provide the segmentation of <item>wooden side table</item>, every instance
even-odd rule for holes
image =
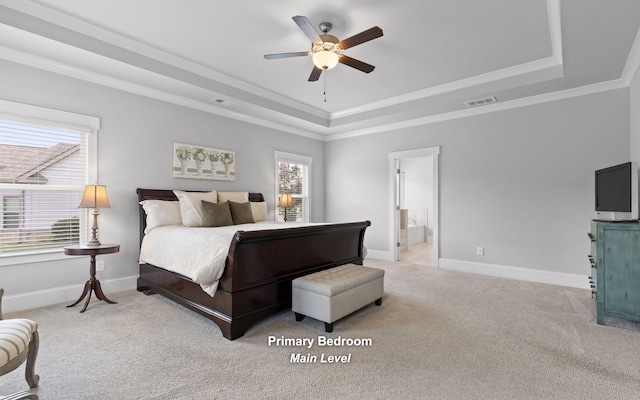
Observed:
[[[88,255],[91,257],[90,268],[90,279],[86,282],[82,294],[78,300],[72,304],[71,304],[66,307],[72,307],[78,304],[87,296],[84,306],[79,313],[85,312],[90,300],[92,291],[95,292],[97,298],[111,304],[117,304],[117,303],[107,298],[102,291],[99,280],[95,277],[96,271],[96,262],[95,257],[98,255],[110,254],[119,252],[120,245],[116,244],[102,244],[98,246],[92,246],[78,245],[65,247],[63,252],[67,255]]]

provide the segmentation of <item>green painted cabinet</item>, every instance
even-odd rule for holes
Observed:
[[[590,259],[592,266],[592,287],[595,291],[597,308],[597,324],[605,324],[605,315],[633,321],[640,321],[640,224],[632,222],[610,222],[592,221],[590,238],[592,242]]]

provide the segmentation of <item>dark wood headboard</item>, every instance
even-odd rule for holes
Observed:
[[[172,189],[151,189],[137,188],[136,192],[138,196],[138,202],[145,200],[177,201],[177,198]],[[140,228],[140,245],[144,236],[144,231],[146,227],[146,214],[142,206],[139,204]],[[264,202],[265,200],[262,193],[255,193],[249,192],[249,202]],[[187,191],[190,192],[207,192],[205,191]]]

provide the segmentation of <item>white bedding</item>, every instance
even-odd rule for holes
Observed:
[[[311,224],[291,223],[259,222],[259,223],[235,225],[208,228],[202,227],[165,226],[155,228],[144,236],[141,246],[139,263],[146,263],[184,275],[200,285],[206,293],[213,296],[217,289],[218,282],[224,270],[226,258],[232,238],[237,231],[248,231],[272,229],[283,229]]]

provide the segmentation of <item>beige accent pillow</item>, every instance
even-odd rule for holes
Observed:
[[[252,214],[253,214],[254,222],[259,222],[266,221],[267,219],[267,206],[266,202],[250,202]]]
[[[205,192],[186,192],[177,190],[173,190],[174,193],[178,199],[180,204],[180,209],[183,226],[204,226],[204,217],[202,205],[202,200],[217,204],[217,191]]]
[[[178,201],[148,200],[144,200],[139,203],[143,208],[146,214],[146,226],[144,231],[145,235],[153,229],[157,227],[169,225],[181,225],[182,223],[180,205]]]
[[[213,203],[206,201],[202,201],[203,212],[204,216],[204,227],[215,227],[233,225],[233,221],[231,213],[228,202],[218,203]]]
[[[232,201],[228,201],[229,206],[233,220],[233,223],[237,225],[238,224],[254,223],[253,215],[251,210],[251,206],[249,202],[241,203],[234,202]]]
[[[225,201],[232,201],[238,203],[244,203],[249,201],[249,197],[248,192],[218,192],[218,203],[221,203]]]

